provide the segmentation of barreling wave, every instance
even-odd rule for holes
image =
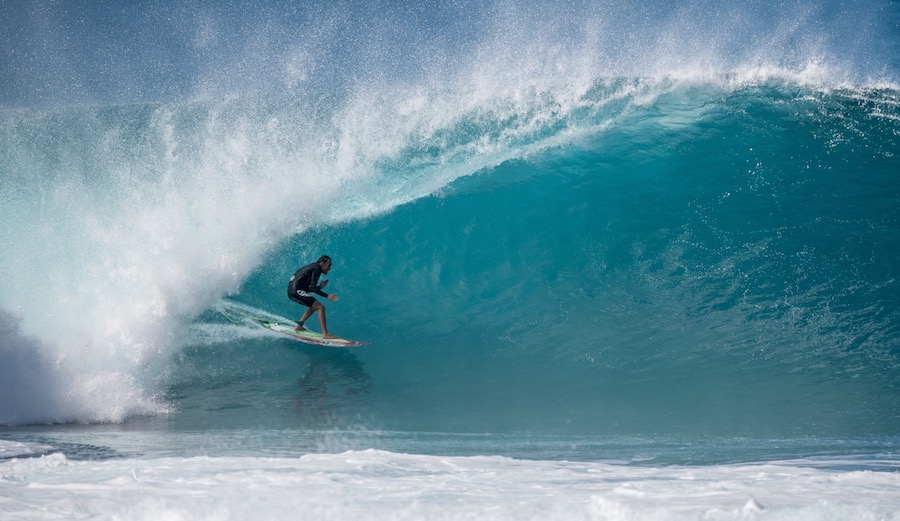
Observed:
[[[857,62],[804,31],[814,12],[777,25],[775,43],[748,48],[712,33],[696,40],[680,23],[697,15],[689,8],[661,21],[653,42],[638,47],[570,18],[541,33],[529,32],[535,19],[492,12],[493,30],[472,40],[456,33],[447,37],[472,58],[460,58],[448,48],[419,47],[413,73],[399,66],[380,76],[382,61],[328,85],[309,82],[294,68],[292,88],[231,95],[203,82],[201,94],[172,100],[28,107],[0,112],[1,268],[11,275],[0,281],[2,396],[46,396],[46,400],[1,400],[0,423],[116,421],[171,410],[167,394],[189,323],[226,295],[283,315],[296,312],[281,299],[284,275],[325,248],[337,257],[343,298],[334,320],[354,321],[353,335],[379,342],[363,356],[371,378],[406,383],[369,396],[379,424],[442,424],[450,415],[453,428],[592,429],[609,424],[640,430],[716,423],[711,418],[727,415],[734,430],[765,418],[777,430],[799,422],[810,430],[850,423],[875,431],[895,429],[898,390],[888,375],[897,368],[896,264],[888,253],[897,246],[896,161],[900,112],[893,72]],[[680,59],[669,65],[649,58],[669,42]],[[682,51],[712,41],[720,44],[700,56]],[[306,48],[299,54],[310,60],[338,55]],[[358,65],[371,55],[360,47],[352,55]],[[302,61],[310,72],[324,64]]]
[[[338,259],[336,283],[347,295],[338,308],[346,335],[377,340],[378,347],[362,356],[374,377],[392,383],[388,392],[371,399],[379,405],[378,421],[392,427],[437,429],[666,432],[670,431],[836,435],[895,431],[898,425],[896,372],[900,367],[896,252],[899,220],[896,180],[898,93],[889,90],[817,92],[792,84],[770,83],[710,94],[709,86],[676,89],[639,108],[615,112],[615,123],[560,144],[489,167],[479,175],[456,180],[438,194],[401,207],[386,216],[308,231],[277,252],[242,288],[240,299],[270,309],[293,265],[322,251]],[[286,300],[273,306],[287,315],[297,311]]]

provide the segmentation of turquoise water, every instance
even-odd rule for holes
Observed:
[[[51,203],[16,210],[21,228],[33,232],[11,242],[19,256],[5,255],[10,270],[30,257],[49,263],[60,283],[44,293],[52,300],[87,305],[87,318],[72,306],[53,307],[27,291],[15,293],[59,316],[37,328],[47,333],[73,319],[81,340],[56,346],[63,366],[81,351],[90,356],[86,395],[65,388],[64,368],[36,365],[51,349],[27,317],[6,319],[12,366],[7,380],[25,384],[7,391],[63,394],[56,411],[35,400],[6,402],[6,424],[113,421],[159,429],[283,429],[600,436],[693,436],[851,439],[897,435],[900,418],[897,276],[900,122],[898,93],[889,89],[822,90],[773,79],[729,88],[719,84],[633,81],[595,84],[572,113],[517,137],[491,160],[423,197],[404,201],[450,169],[481,161],[470,145],[497,132],[497,121],[471,118],[398,148],[393,156],[376,160],[372,175],[346,179],[314,217],[314,223],[280,237],[245,211],[278,221],[297,203],[288,198],[273,214],[267,205],[277,180],[256,178],[256,150],[226,179],[214,167],[198,181],[162,171],[153,178],[90,170],[57,201],[51,186],[39,189]],[[36,118],[26,112],[7,115],[7,137],[38,133],[37,141],[18,143],[18,153],[65,133],[99,147],[83,126],[107,123],[110,133],[185,133],[232,109],[236,120],[259,114],[256,104],[226,104],[69,110]],[[224,304],[296,318],[303,310],[282,296],[292,271],[322,253],[335,258],[329,289],[342,297],[328,306],[332,331],[373,344],[357,350],[321,350],[234,325],[214,310]],[[94,244],[55,243],[35,253],[30,236],[68,234],[73,230]],[[73,210],[84,222],[59,222],[61,208],[81,189],[90,210]],[[136,298],[152,318],[124,324],[132,310],[102,311]],[[116,190],[95,192],[91,176],[111,178]],[[156,122],[161,112],[187,118],[184,125]],[[10,205],[34,205],[33,197],[12,195]],[[221,205],[220,188],[244,210]],[[626,97],[636,84],[651,102]],[[91,328],[112,327],[112,331],[91,336]],[[46,382],[26,373],[38,366]],[[120,194],[128,203],[98,200]],[[62,282],[70,269],[79,282]]]
[[[897,119],[873,114],[879,105],[896,110],[893,92],[818,94],[783,86],[755,86],[733,92],[677,91],[622,118],[613,129],[518,160],[510,161],[451,184],[439,194],[398,208],[388,215],[307,232],[274,251],[234,298],[290,316],[299,313],[290,302],[271,303],[293,266],[317,251],[330,252],[338,262],[331,275],[346,298],[332,308],[332,328],[350,337],[372,339],[376,345],[356,355],[362,367],[339,361],[333,367],[370,396],[361,407],[389,427],[489,431],[656,433],[713,432],[732,435],[891,434],[898,429],[897,259],[898,243]],[[703,115],[680,113],[683,104],[704,105]]]
[[[582,3],[546,10],[520,3],[312,8],[284,2],[234,9],[214,5],[150,11],[131,5],[98,15],[85,5],[0,8],[35,31],[2,26],[11,45],[0,82],[0,369],[0,491],[15,499],[4,512],[18,517],[55,498],[14,487],[33,480],[76,487],[94,480],[80,460],[97,461],[113,475],[130,465],[170,478],[206,479],[247,465],[277,482],[283,457],[293,476],[314,480],[322,472],[350,473],[378,491],[395,477],[433,476],[451,458],[468,493],[484,488],[482,464],[509,471],[511,497],[533,479],[522,458],[569,477],[598,472],[623,511],[678,519],[681,473],[666,466],[701,466],[709,480],[737,490],[726,502],[704,503],[709,487],[690,492],[703,512],[756,512],[744,492],[764,465],[786,462],[810,497],[778,500],[781,484],[765,488],[769,504],[784,516],[819,498],[817,469],[894,498],[900,409],[900,103],[896,3],[870,2],[853,9],[828,3],[722,6],[676,1],[641,14],[626,5]],[[222,309],[297,319],[303,310],[284,296],[290,274],[325,253],[335,259],[328,289],[341,299],[327,305],[330,331],[371,345],[351,350],[319,348],[225,319]],[[671,482],[634,511],[614,483],[631,480]],[[90,506],[59,503],[61,517],[78,511],[127,516],[127,501],[108,503],[100,493]],[[836,496],[872,516],[897,513],[897,502],[866,503],[850,484]],[[420,515],[451,518],[465,511],[428,498]],[[187,503],[161,488],[158,502],[189,510]],[[535,513],[511,500],[504,503],[509,518]],[[352,517],[362,507],[351,501],[331,518]],[[151,29],[172,31],[165,43],[146,36]],[[826,505],[806,518],[847,513]],[[560,461],[604,462],[570,469]],[[374,518],[397,512],[395,506],[369,512]],[[333,459],[301,459],[311,453],[336,454]],[[108,50],[106,63],[85,49]]]

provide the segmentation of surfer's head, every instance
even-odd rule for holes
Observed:
[[[321,269],[323,273],[328,273],[332,265],[332,259],[327,255],[322,255],[317,262]]]

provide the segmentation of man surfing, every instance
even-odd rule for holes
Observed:
[[[310,293],[315,293],[333,302],[338,301],[338,296],[334,294],[328,294],[321,290],[328,284],[328,278],[318,283],[320,275],[329,273],[332,266],[332,259],[326,255],[322,255],[316,262],[300,268],[291,278],[288,287],[288,296],[291,300],[309,308],[305,312],[293,330],[298,331],[305,330],[304,323],[314,313],[318,312],[322,335],[322,339],[332,339],[339,338],[328,333],[326,323],[326,314],[324,305],[314,298]]]

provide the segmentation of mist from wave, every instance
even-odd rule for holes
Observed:
[[[512,2],[470,11],[463,4],[425,5],[405,12],[383,5],[354,9],[344,4],[279,20],[282,4],[266,4],[252,16],[237,18],[228,6],[168,7],[152,14],[130,5],[101,13],[78,4],[3,7],[20,26],[4,26],[18,52],[4,54],[10,65],[3,77],[2,176],[4,240],[0,265],[10,276],[0,282],[4,326],[3,367],[33,395],[61,405],[49,407],[4,398],[0,423],[112,421],[169,410],[164,395],[186,325],[222,296],[235,293],[288,238],[307,231],[380,215],[440,190],[460,178],[586,140],[643,117],[674,128],[688,127],[720,97],[771,81],[814,93],[848,86],[859,94],[896,80],[891,48],[896,43],[878,12],[893,13],[889,5],[843,14],[872,29],[868,38],[850,38],[831,4],[789,4],[763,14],[754,6],[710,8],[706,3],[663,4],[651,10],[588,4],[538,7]],[[84,54],[97,48],[110,50],[111,68]],[[172,28],[172,39],[150,39],[148,33]],[[102,39],[89,29],[114,26],[123,23]],[[172,71],[152,81],[148,78],[165,67]]]

